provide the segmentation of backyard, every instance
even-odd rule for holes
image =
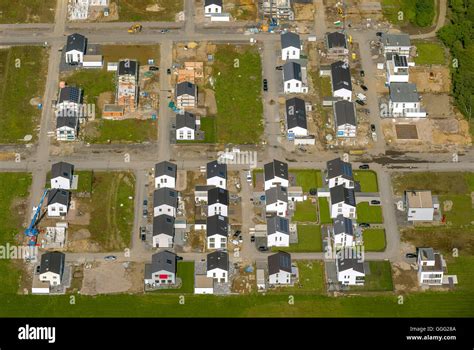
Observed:
[[[155,21],[163,21],[174,22],[177,13],[183,10],[183,1],[169,0],[119,0],[119,21],[122,22]]]
[[[304,193],[308,193],[312,189],[316,189],[322,187],[322,175],[320,170],[308,169],[289,169],[289,174],[290,178],[294,176],[295,180],[296,186],[301,186]]]
[[[0,23],[52,23],[54,19],[56,6],[56,0],[19,0],[15,1],[9,0],[0,0]]]
[[[319,199],[318,197],[319,211],[319,223],[322,224],[327,224],[332,223],[332,220],[330,216],[329,202],[327,198],[321,197]]]
[[[417,57],[415,57],[415,61],[416,65],[430,65],[432,64],[441,65],[445,64],[446,60],[445,55],[445,50],[442,44],[435,42],[416,42],[412,44],[415,45],[417,50]]]
[[[368,170],[355,170],[354,173],[354,180],[360,182],[361,190],[361,192],[378,192],[377,174],[373,171]]]
[[[366,251],[372,252],[370,251],[380,252],[385,250],[386,246],[385,229],[365,229],[363,232],[363,239],[365,252]]]
[[[299,281],[292,287],[283,287],[275,289],[277,292],[300,293],[307,293],[312,295],[325,293],[324,265],[322,261],[302,260],[296,263],[298,267],[299,273]]]
[[[366,201],[358,204],[357,205],[356,209],[357,213],[357,221],[367,223],[379,224],[383,223],[383,219],[382,210],[381,206],[370,205]]]
[[[290,244],[290,247],[273,247],[272,250],[275,251],[300,252],[321,252],[322,250],[321,227],[318,225],[297,225],[298,237],[298,244]]]
[[[370,273],[366,273],[364,286],[351,286],[349,290],[372,291],[393,291],[393,283],[392,278],[391,265],[389,261],[371,261],[368,262]]]
[[[296,209],[293,216],[293,221],[298,222],[317,222],[317,214],[316,205],[312,203],[311,199],[301,202],[296,202]]]

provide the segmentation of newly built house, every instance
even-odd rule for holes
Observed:
[[[176,104],[178,108],[183,109],[189,108],[193,108],[197,106],[197,93],[198,95],[197,87],[194,83],[187,81],[176,84]]]
[[[264,165],[264,180],[265,182],[264,189],[267,190],[272,187],[279,185],[283,187],[288,187],[289,183],[288,176],[288,164],[277,160],[273,160],[273,161]]]
[[[326,48],[328,56],[343,56],[348,55],[349,52],[347,44],[347,39],[345,33],[339,32],[334,32],[330,33],[327,33],[325,39]]]
[[[48,200],[47,211],[49,217],[59,217],[64,216],[68,213],[70,201],[70,193],[68,190],[58,189],[51,189],[48,193]]]
[[[274,286],[283,285],[290,285],[291,283],[292,266],[291,265],[291,256],[288,252],[279,251],[278,253],[268,256],[268,276],[269,284]]]
[[[176,284],[176,277],[177,269],[176,254],[172,252],[165,250],[152,255],[152,259],[150,264],[145,264],[145,274],[144,281],[145,285],[148,285],[154,287],[160,286],[167,285],[167,286]]]
[[[331,75],[332,91],[333,97],[338,98],[349,101],[352,101],[352,87],[350,69],[348,64],[342,61],[338,61],[331,64]]]
[[[46,252],[41,255],[41,260],[39,274],[39,279],[40,281],[49,283],[50,286],[57,286],[61,284],[64,272],[65,266],[65,254],[61,252],[53,251],[55,252]]]
[[[446,264],[442,256],[439,252],[435,252],[432,248],[418,248],[418,256],[417,260],[418,268],[418,280],[421,285],[442,285],[444,273],[446,269]]]
[[[356,218],[356,207],[355,194],[354,189],[350,188],[346,188],[343,184],[330,188],[330,208],[331,218],[335,219],[340,215],[347,218],[354,219]]]
[[[287,93],[308,93],[308,87],[306,83],[306,72],[302,72],[307,68],[303,68],[299,63],[293,62],[288,62],[283,65],[283,70],[284,92]]]
[[[282,60],[300,59],[301,43],[299,35],[295,33],[291,32],[287,32],[280,35],[281,42],[281,54]]]
[[[305,101],[299,98],[286,99],[286,118],[287,130],[288,134],[294,137],[304,137],[309,135],[308,131],[307,122]]]
[[[365,274],[364,263],[357,257],[345,257],[341,254],[338,254],[336,261],[336,265],[337,275],[338,280],[341,284],[346,285],[353,286],[364,285],[365,281]]]
[[[172,216],[166,215],[161,215],[153,217],[153,234],[152,243],[153,247],[158,248],[169,248],[173,247],[174,240],[175,234],[175,227],[174,229],[175,218]]]
[[[335,126],[336,136],[339,138],[352,138],[356,137],[357,132],[356,111],[355,104],[346,100],[342,100],[334,103],[333,107],[334,111]]]
[[[207,217],[206,223],[206,233],[207,249],[227,249],[227,244],[229,229],[229,222],[227,216],[217,215]]]
[[[267,247],[289,247],[289,234],[290,236],[289,227],[289,220],[286,218],[277,216],[273,216],[267,219]]]
[[[218,162],[219,161],[215,160],[207,163],[206,172],[206,181],[208,186],[214,186],[219,187],[223,189],[227,189],[227,164]]]
[[[65,117],[60,117],[56,118],[56,139],[59,141],[75,141],[78,136],[79,130],[79,118],[76,116],[69,116]]]
[[[178,192],[170,188],[165,187],[154,190],[154,199],[153,203],[154,211],[154,216],[164,215],[165,214],[171,216],[176,217],[177,210],[178,206]]]
[[[229,260],[228,253],[222,250],[218,250],[207,255],[207,277],[213,278],[215,282],[220,283],[227,283],[229,275]]]
[[[380,39],[382,44],[383,50],[384,55],[388,53],[394,53],[402,55],[409,55],[411,47],[411,43],[410,38],[408,34],[399,34],[387,33],[383,33]]]
[[[223,1],[221,0],[205,0],[204,3],[204,13],[206,17],[209,17],[215,14],[219,14],[222,13],[223,5]]]
[[[343,185],[347,188],[354,188],[354,178],[351,164],[340,159],[341,158],[337,158],[327,162],[327,168],[326,181],[330,189],[336,186]]]
[[[272,187],[265,191],[265,195],[266,213],[273,213],[281,217],[286,217],[288,213],[288,192],[287,188],[277,185],[278,186]]]
[[[412,222],[430,222],[434,220],[435,211],[439,210],[439,203],[435,201],[432,195],[431,191],[425,190],[417,191],[419,190],[413,190],[404,192],[405,205],[407,212],[407,221]]]
[[[197,120],[195,115],[186,111],[184,114],[176,114],[176,140],[194,140],[196,136],[196,132],[198,128]]]
[[[426,111],[422,109],[419,95],[415,84],[411,83],[391,83],[389,87],[389,116],[393,117],[412,118],[423,118],[427,116]]]
[[[409,83],[409,73],[408,56],[404,55],[394,54],[387,54],[386,66],[386,70],[387,84],[396,83]]]
[[[229,192],[225,189],[218,187],[214,187],[208,191],[208,216],[219,215],[228,216],[229,196]]]
[[[354,234],[353,221],[339,214],[333,221],[333,239],[335,247],[349,247],[353,246],[355,242],[354,238]]]
[[[51,179],[50,181],[52,189],[59,189],[70,190],[72,186],[73,180],[74,167],[71,163],[64,162],[53,163],[51,170]]]
[[[75,33],[68,36],[66,45],[65,50],[65,63],[72,65],[77,65],[83,63],[83,58],[86,53],[87,41],[86,37],[77,33]]]
[[[175,189],[176,185],[177,173],[177,165],[168,161],[163,161],[155,165],[155,189],[166,188]]]
[[[59,90],[59,95],[56,106],[56,118],[65,117],[73,117],[75,116],[84,117],[82,114],[82,105],[83,93],[82,89],[72,86],[65,86]]]

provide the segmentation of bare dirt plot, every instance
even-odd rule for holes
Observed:
[[[295,14],[295,21],[310,21],[314,20],[315,9],[313,4],[299,4],[295,3],[294,2],[293,7]]]
[[[258,5],[256,0],[234,0],[225,2],[224,7],[224,12],[229,12],[234,20],[243,21],[255,21],[257,18],[258,9]]]
[[[415,83],[417,87],[418,92],[446,93],[450,91],[451,82],[449,69],[444,66],[434,66],[430,67],[422,66],[418,66],[410,68],[410,82]]]
[[[416,125],[397,125],[395,126],[396,130],[396,134],[398,139],[418,139],[418,135]]]
[[[101,48],[101,52],[104,57],[104,62],[116,62],[120,59],[128,58],[131,59],[135,59],[139,61],[140,65],[146,65],[149,58],[150,59],[154,59],[157,64],[160,58],[160,49],[159,45],[102,45]]]

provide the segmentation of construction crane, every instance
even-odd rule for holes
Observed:
[[[43,203],[46,196],[49,191],[49,189],[45,189],[38,206],[32,219],[29,226],[28,227],[24,232],[27,237],[29,237],[28,246],[32,246],[36,245],[36,239],[39,232],[36,226],[38,218],[41,212],[41,208]]]

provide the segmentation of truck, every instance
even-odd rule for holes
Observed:
[[[367,99],[368,98],[364,95],[365,94],[359,93],[356,95],[358,99],[362,101],[366,101]]]

